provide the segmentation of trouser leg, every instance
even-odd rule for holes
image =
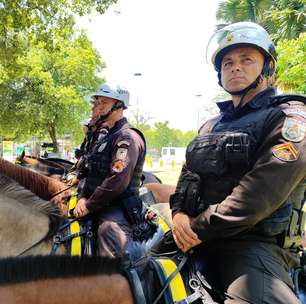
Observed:
[[[113,257],[124,256],[125,250],[127,243],[132,237],[132,229],[121,211],[113,212],[109,214],[104,214],[99,220],[99,224],[97,236],[98,250],[99,255],[104,256]]]
[[[241,303],[250,303],[259,304],[263,303],[268,304],[272,303],[275,304],[294,304],[299,302],[292,289],[285,283],[269,271],[261,262],[259,257],[253,256],[252,258],[240,256],[239,259],[227,257],[227,261],[224,261],[224,273],[220,281],[223,290],[227,292],[229,296],[225,302],[226,304]]]
[[[299,301],[293,291],[292,286],[292,281],[288,272],[290,267],[296,267],[294,260],[282,249],[276,245],[272,244],[266,244],[262,242],[245,242],[241,241],[233,242],[220,242],[210,247],[205,247],[199,252],[203,262],[203,269],[206,270],[207,281],[213,284],[215,289],[228,294],[224,304],[242,303],[265,304],[297,304]]]

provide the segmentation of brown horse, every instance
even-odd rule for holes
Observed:
[[[36,257],[12,258],[0,260],[0,303],[11,304],[72,304],[107,304],[111,303],[122,304],[133,304],[133,296],[128,281],[120,269],[119,260],[96,257],[85,257],[49,256],[45,257],[41,256]]]
[[[42,303],[58,303],[64,299],[76,300],[72,303],[133,303],[131,290],[125,277],[120,269],[115,270],[111,273],[96,273],[77,274],[73,279],[70,274],[62,278],[63,263],[59,262],[59,277],[54,275],[56,269],[54,265],[50,267],[52,274],[36,278],[29,277],[29,274],[25,274],[26,279],[18,279],[14,282],[10,278],[15,275],[23,272],[19,270],[9,270],[7,275],[3,280],[1,276],[5,274],[9,264],[7,260],[0,267],[0,281],[6,285],[0,288],[0,303]],[[0,246],[0,257],[18,257],[30,255],[46,255],[50,254],[54,234],[58,231],[62,216],[58,207],[51,202],[42,200],[7,176],[0,174],[0,240],[6,246]],[[42,267],[36,260],[32,266],[23,266],[28,272],[41,275]],[[66,254],[65,243],[59,245],[57,254]],[[134,254],[133,260],[143,260],[143,251],[140,250],[138,255]],[[110,261],[107,262],[101,265],[109,265]],[[158,293],[159,287],[153,297]],[[96,269],[95,265],[91,268]]]
[[[67,189],[67,185],[64,183],[51,178],[29,170],[21,166],[13,164],[7,161],[0,157],[0,174],[3,174],[11,178],[25,188],[31,190],[35,194],[41,198],[45,200],[50,200],[54,203],[60,206],[61,211],[62,209],[62,214],[66,214],[67,210],[67,198],[70,194],[70,191],[64,191]],[[60,193],[57,195],[55,194]]]

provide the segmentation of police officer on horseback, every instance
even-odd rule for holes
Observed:
[[[274,45],[266,31],[259,25],[249,22],[240,22],[225,27],[215,33],[208,43],[207,52],[218,74],[219,83],[231,96],[231,100],[218,103],[221,115],[208,121],[200,128],[198,136],[187,146],[186,163],[183,168],[175,192],[170,199],[173,221],[173,236],[178,247],[185,252],[194,247],[194,254],[202,260],[205,273],[215,288],[226,294],[225,303],[298,303],[293,284],[289,272],[299,264],[299,253],[305,217],[302,211],[306,186],[306,98],[298,95],[276,95],[275,86],[275,71],[277,59]]]
[[[138,229],[142,222],[143,210],[142,202],[139,198],[139,189],[141,182],[142,170],[146,154],[145,140],[141,132],[131,126],[123,115],[123,111],[127,108],[129,101],[129,92],[123,87],[104,84],[92,95],[93,101],[93,116],[88,129],[78,176],[83,181],[79,185],[79,199],[73,213],[77,218],[81,218],[91,213],[98,217],[98,250],[100,255],[113,257],[123,255],[127,242],[135,237],[136,230],[140,239],[142,236]]]

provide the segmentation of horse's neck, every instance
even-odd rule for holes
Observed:
[[[105,304],[113,303],[120,304],[133,304],[133,298],[128,282],[123,276],[117,274],[115,275],[102,275],[78,277],[74,278],[44,280],[25,283],[22,283],[0,287],[0,303],[29,304],[43,304],[47,303],[60,304],[92,304],[96,303]]]
[[[0,194],[0,244],[4,244],[0,248],[0,257],[7,256],[14,256],[19,254],[41,239],[46,236],[49,230],[49,217],[46,215],[20,203],[16,200]],[[38,254],[42,254],[45,252],[36,252]],[[44,251],[43,246],[38,246]]]

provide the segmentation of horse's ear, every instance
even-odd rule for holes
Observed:
[[[25,150],[23,150],[20,156],[20,161],[24,159],[23,158],[25,157]]]

